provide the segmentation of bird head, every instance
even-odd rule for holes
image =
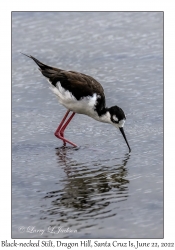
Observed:
[[[126,117],[123,110],[119,107],[118,106],[114,106],[108,109],[108,110],[110,114],[110,118],[111,122],[115,127],[119,128],[119,129],[123,136],[129,149],[129,152],[131,152],[131,149],[125,135],[124,130],[123,128],[126,120]]]

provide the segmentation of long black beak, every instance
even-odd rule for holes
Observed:
[[[129,150],[130,153],[131,151],[131,149],[125,135],[123,127],[121,127],[119,128],[128,146]]]

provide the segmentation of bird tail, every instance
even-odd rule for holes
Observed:
[[[38,65],[40,70],[52,69],[53,68],[49,66],[44,64],[32,56],[30,55],[25,54],[21,52],[21,54],[22,54],[34,60],[34,62]]]
[[[44,64],[35,58],[33,56],[22,53],[20,54],[22,54],[34,60],[34,61],[39,67],[39,69],[43,75],[47,78],[52,85],[56,86],[56,83],[63,77],[61,73],[62,71],[62,69],[55,68]]]

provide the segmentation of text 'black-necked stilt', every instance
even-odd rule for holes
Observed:
[[[123,129],[126,117],[123,111],[119,106],[115,106],[108,108],[105,105],[105,97],[103,88],[99,82],[98,82],[92,77],[85,74],[73,71],[68,71],[49,66],[44,64],[32,56],[24,54],[26,56],[34,60],[42,74],[46,77],[51,85],[51,89],[57,97],[59,102],[68,109],[65,115],[60,124],[55,132],[55,136],[63,141],[64,146],[68,143],[76,147],[77,145],[68,140],[64,136],[64,132],[66,128],[76,113],[83,114],[89,116],[98,121],[111,124],[120,129],[121,132],[128,146],[130,153],[131,149],[127,140]],[[68,117],[71,110],[72,114]]]

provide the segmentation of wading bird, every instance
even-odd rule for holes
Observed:
[[[64,137],[64,132],[66,128],[76,113],[81,114],[87,115],[100,122],[108,123],[113,125],[120,130],[125,140],[130,152],[132,151],[127,140],[123,129],[126,117],[122,109],[118,106],[114,106],[107,108],[105,104],[105,97],[103,88],[99,82],[92,77],[85,74],[73,71],[68,71],[49,66],[44,64],[32,56],[21,53],[24,55],[34,60],[34,62],[38,65],[41,72],[48,80],[51,86],[52,90],[57,97],[59,102],[68,109],[65,115],[60,124],[55,132],[55,136],[63,141],[64,146],[67,142],[77,148],[77,145],[72,142],[68,140]],[[71,114],[68,119],[68,115],[72,110],[72,114]]]

